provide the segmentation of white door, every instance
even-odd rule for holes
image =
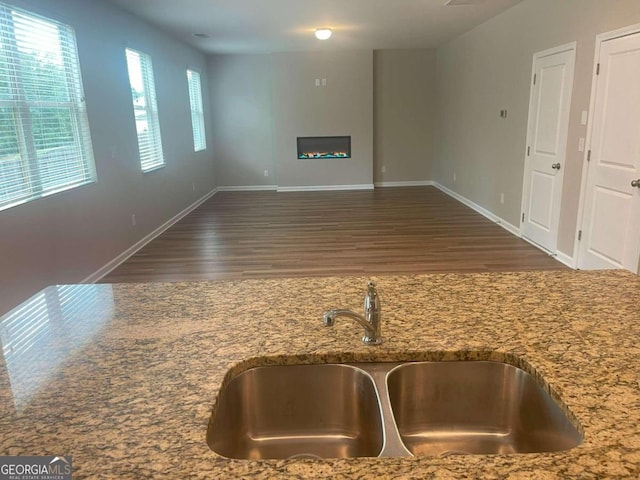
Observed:
[[[599,73],[596,77],[594,111],[590,147],[590,160],[587,165],[587,174],[578,267],[585,269],[622,268],[637,272],[640,249],[640,32],[600,42],[599,55]]]
[[[575,62],[575,43],[535,54],[533,66],[534,75],[530,101],[527,148],[523,192],[523,211],[521,229],[523,236],[551,252],[556,250],[569,121]]]

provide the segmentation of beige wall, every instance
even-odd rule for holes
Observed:
[[[271,107],[271,61],[269,55],[216,55],[209,58],[209,68],[213,127],[212,138],[215,149],[216,169],[216,176],[219,186],[256,186],[273,185],[277,183],[277,174],[273,160],[272,134],[273,122]],[[269,170],[269,177],[264,176],[264,170]]]
[[[406,182],[431,180],[435,136],[434,136],[436,89],[436,51],[432,49],[417,49],[413,50],[379,50],[374,53],[374,182]],[[383,165],[387,171],[382,172]]]
[[[578,150],[579,138],[586,137],[586,127],[579,124],[581,111],[589,108],[595,39],[597,34],[640,22],[640,2],[633,0],[525,0],[513,8],[439,48],[437,52],[437,89],[438,105],[436,161],[434,168],[434,179],[515,225],[519,226],[532,58],[534,53],[577,40],[577,57],[566,161],[558,249],[572,257],[577,218],[583,156]],[[506,108],[509,112],[507,120],[499,119],[499,111]],[[500,203],[500,193],[505,193],[505,204]],[[453,172],[457,174],[457,182],[453,181]]]
[[[75,29],[98,178],[96,183],[0,211],[0,313],[5,312],[46,285],[79,282],[96,271],[168,220],[214,188],[214,175],[212,149],[194,154],[193,147],[186,73],[187,67],[199,70],[202,75],[207,134],[210,135],[208,82],[205,56],[105,2],[96,0],[11,0],[13,4],[72,25]],[[145,51],[152,56],[166,166],[151,173],[141,174],[137,150],[137,142],[124,51],[127,46]],[[132,226],[131,213],[137,216],[137,226]]]
[[[371,52],[350,51],[327,53],[281,53],[269,55],[245,55],[211,56],[209,60],[210,87],[212,103],[217,180],[221,186],[246,187],[277,185],[281,187],[305,187],[373,184],[373,63]],[[335,135],[352,135],[352,159],[298,160],[296,150],[296,136],[330,136]],[[315,78],[327,78],[327,86],[315,87]],[[264,176],[264,170],[269,170],[269,177]]]
[[[221,186],[308,186],[368,184],[373,182],[421,181],[430,180],[434,147],[436,50],[417,49],[413,50],[385,50],[372,52],[348,52],[336,53],[210,56],[209,67],[217,179]],[[295,157],[295,136],[352,134],[353,159],[348,160],[314,160],[298,161]],[[327,78],[327,87],[315,87],[315,78]],[[381,173],[382,165],[386,165],[386,174]],[[264,177],[264,170],[269,170],[269,177]]]
[[[373,185],[373,52],[348,52],[314,53],[284,53],[272,55],[272,103],[274,123],[274,159],[278,172],[278,187],[332,186],[341,185]],[[351,135],[352,159],[309,159],[301,160],[297,158],[296,140],[297,136],[338,136]],[[316,87],[315,79],[327,79],[327,86]]]

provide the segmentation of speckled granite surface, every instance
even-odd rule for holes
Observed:
[[[4,354],[0,359],[0,455],[73,455],[74,478],[359,478],[462,478],[564,479],[571,478],[640,478],[640,277],[620,271],[401,276],[376,278],[383,305],[383,346],[362,346],[360,326],[341,318],[333,329],[323,328],[320,314],[330,306],[360,310],[367,278],[325,278],[194,283],[50,287],[3,318],[0,330]],[[584,443],[571,451],[546,454],[327,460],[243,461],[220,458],[208,448],[205,440],[208,421],[220,387],[229,369],[237,372],[259,364],[444,359],[452,358],[501,360],[524,363],[541,375],[581,425],[585,435]]]

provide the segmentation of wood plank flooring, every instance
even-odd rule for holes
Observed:
[[[474,272],[567,269],[561,263],[433,187],[379,188],[372,191],[280,193],[270,192],[220,192],[101,280],[110,283],[311,276],[371,275],[440,272]]]

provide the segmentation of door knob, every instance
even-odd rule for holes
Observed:
[[[631,182],[631,186],[640,188],[640,179],[636,179]]]
[[[561,166],[561,164],[560,163],[556,163],[552,165],[552,169],[560,170]]]

